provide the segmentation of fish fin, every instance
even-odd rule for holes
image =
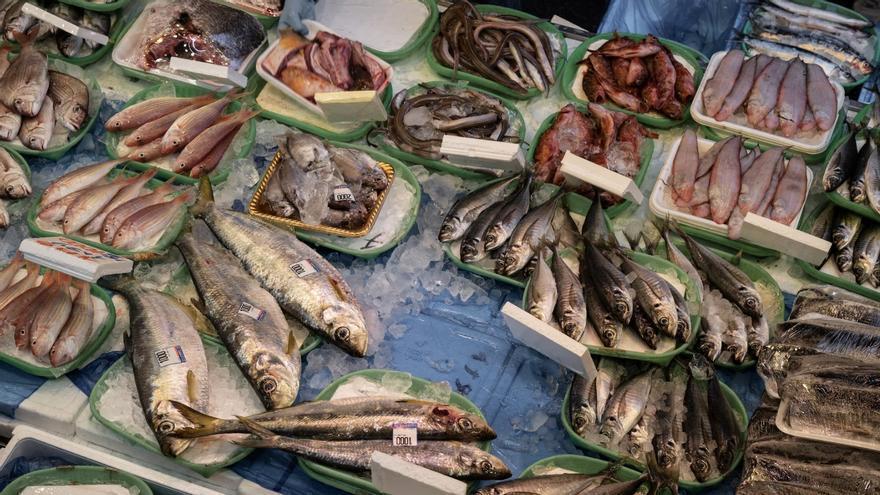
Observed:
[[[214,417],[201,412],[183,403],[173,400],[168,400],[171,404],[186,420],[190,422],[193,426],[181,428],[175,432],[175,436],[183,438],[194,438],[211,435],[218,432],[219,428],[226,420]]]
[[[23,47],[34,42],[39,34],[39,30],[42,23],[38,23],[33,26],[23,33],[19,32],[14,32],[13,34],[15,41]]]
[[[191,368],[187,373],[187,391],[190,402],[195,403],[199,398],[197,377]]]
[[[285,353],[289,355],[293,355],[298,353],[299,346],[293,331],[291,329],[288,336],[287,344],[285,349]]]
[[[207,310],[205,306],[202,302],[202,301],[195,298],[191,298],[190,300],[190,304],[197,310],[203,314],[206,314]]]
[[[735,266],[739,266],[742,259],[743,254],[742,250],[741,250],[736,253],[736,255],[731,259],[730,263]]]
[[[195,204],[189,209],[194,217],[198,217],[204,215],[210,208],[213,204],[214,200],[213,190],[210,181],[206,176],[199,179],[199,193]]]

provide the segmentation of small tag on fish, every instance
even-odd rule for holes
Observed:
[[[241,302],[238,312],[239,314],[243,314],[250,317],[255,320],[262,321],[265,317],[266,311],[255,307],[247,302]]]
[[[317,273],[317,271],[313,265],[307,260],[303,260],[292,264],[288,267],[300,278],[303,278],[313,274]]]
[[[181,346],[173,346],[154,352],[158,363],[161,367],[184,363],[186,362],[186,357]]]
[[[343,201],[352,202],[354,201],[354,197],[352,192],[350,188],[346,185],[342,185],[334,188],[333,195],[334,201],[339,202]]]
[[[392,445],[401,447],[416,446],[418,442],[417,439],[417,424],[411,422],[409,423],[394,423],[393,428]]]

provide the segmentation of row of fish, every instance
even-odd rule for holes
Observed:
[[[606,109],[599,104],[589,103],[585,114],[572,104],[568,104],[559,111],[553,123],[539,138],[534,155],[534,167],[536,179],[545,182],[561,185],[565,182],[565,177],[560,170],[562,160],[566,152],[587,159],[612,171],[634,179],[642,167],[641,153],[644,137],[657,138],[656,134],[646,129],[632,116]],[[607,206],[622,200],[607,193],[601,196]],[[593,191],[582,185],[578,191],[589,194]]]
[[[92,334],[95,311],[90,285],[80,280],[72,281],[70,276],[48,270],[41,276],[39,266],[25,261],[19,253],[0,273],[0,336],[11,335],[17,348],[30,351],[38,361],[50,363],[54,368],[63,365],[75,359],[83,349]]]
[[[552,87],[556,78],[555,69],[559,55],[559,48],[546,32],[533,21],[506,14],[482,13],[467,0],[461,0],[448,8],[440,15],[439,28],[431,43],[433,55],[440,64],[453,70],[454,77],[459,70],[485,78],[518,94],[524,94],[532,88],[543,92]]]
[[[22,7],[27,3],[37,6],[62,19],[72,24],[103,35],[109,35],[113,19],[111,15],[87,10],[61,2],[49,1],[6,0],[0,3],[0,16],[3,20],[3,30],[7,41],[14,42],[34,28],[37,32],[37,42],[53,34],[55,50],[65,57],[74,58],[87,57],[97,50],[101,45],[93,41],[76,36],[65,31],[22,11]]]
[[[745,43],[752,51],[786,59],[801,58],[805,63],[820,66],[826,74],[842,84],[855,82],[871,74],[873,70],[874,46],[873,23],[868,20],[845,16],[826,9],[788,0],[766,0],[750,13],[749,18],[752,29],[750,33],[741,35]]]
[[[876,134],[873,129],[863,132],[866,138],[863,144],[859,148],[856,137],[860,135],[859,127],[852,127],[848,133],[846,139],[832,153],[827,163],[823,178],[823,187],[826,192],[836,191],[843,196],[853,202],[867,205],[880,215],[880,153],[876,141]]]
[[[379,196],[388,188],[389,182],[387,175],[367,153],[356,149],[335,146],[309,134],[292,132],[282,137],[279,147],[282,157],[278,167],[270,178],[261,198],[261,206],[266,212],[285,218],[293,218],[311,225],[324,225],[355,230],[365,224],[377,204]]]
[[[803,288],[798,292],[790,313],[789,318],[795,320],[810,314],[816,314],[855,322],[873,326],[880,327],[880,306],[873,300],[831,285],[812,285]]]
[[[5,148],[0,148],[0,230],[9,226],[10,218],[6,205],[6,200],[13,200],[25,198],[31,195],[32,191],[32,187],[30,181],[22,167]]]
[[[656,459],[658,471],[671,480],[695,480],[702,482],[721,476],[734,466],[734,462],[743,445],[742,421],[746,418],[739,418],[723,391],[711,363],[701,356],[695,355],[687,367],[674,364],[665,369],[652,366],[646,369],[638,368],[605,357],[600,361],[596,378],[591,382],[576,375],[569,390],[567,415],[575,432],[589,442],[642,462],[651,451]]]
[[[718,121],[731,121],[788,137],[810,137],[818,133],[829,131],[835,124],[838,112],[838,97],[825,72],[819,66],[799,58],[787,59],[761,54],[745,59],[745,54],[739,50],[731,50],[724,55],[711,78],[706,82],[701,96],[706,114]]]
[[[715,223],[728,225],[728,237],[734,239],[739,238],[745,216],[750,212],[786,225],[791,224],[799,215],[806,201],[808,186],[807,167],[802,157],[795,155],[786,161],[783,148],[775,147],[763,152],[757,147],[750,151],[744,148],[740,137],[731,137],[715,143],[706,152],[701,152],[699,142],[694,131],[688,128],[682,137],[672,165],[669,180],[669,191],[676,208],[698,217],[710,219]]]
[[[233,91],[218,99],[210,94],[192,97],[155,97],[125,108],[106,121],[105,127],[108,131],[126,133],[124,139],[120,140],[117,150],[120,156],[139,162],[154,162],[176,173],[198,178],[214,171],[232,144],[242,126],[260,112],[244,109],[231,113],[224,114],[228,106],[241,96]]]
[[[56,179],[44,192],[40,201],[37,218],[52,230],[62,231],[66,235],[76,235],[97,240],[106,245],[131,251],[143,251],[155,246],[172,224],[179,220],[192,196],[191,192],[183,192],[172,197],[176,193],[171,180],[153,189],[148,188],[148,184],[156,174],[156,169],[134,176],[121,173],[110,178],[108,174],[123,161],[107,161],[74,170]]]
[[[659,484],[650,478],[650,474],[645,474],[632,480],[620,481],[616,478],[617,464],[612,464],[596,474],[583,474],[554,467],[549,469],[552,473],[536,475],[498,483],[477,490],[473,495],[506,495],[529,494],[552,495],[634,495],[638,493],[643,493],[642,489],[644,485],[648,484],[659,489]]]
[[[360,42],[349,40],[325,31],[319,31],[311,41],[304,38],[292,30],[282,31],[278,46],[268,53],[262,63],[265,70],[270,74],[281,79],[283,83],[300,96],[313,101],[316,93],[329,93],[345,91],[383,91],[389,80],[387,73],[374,56],[368,53]]]
[[[841,275],[851,273],[857,284],[869,284],[875,288],[880,286],[880,225],[851,211],[836,207],[830,202],[816,218],[811,229],[811,234],[831,242],[833,248],[828,260],[819,267],[827,266],[832,270],[830,258],[833,258],[836,269]]]
[[[587,57],[579,63],[584,67],[582,74],[582,88],[589,101],[601,104],[607,101],[627,110],[639,113],[656,112],[673,119],[682,119],[685,115],[685,109],[695,95],[694,75],[654,36],[650,34],[639,42],[616,34],[596,50],[588,53]]]

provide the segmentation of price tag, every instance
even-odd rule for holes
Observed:
[[[177,57],[171,57],[169,61],[169,68],[175,71],[184,72],[199,78],[208,78],[221,81],[225,83],[231,83],[243,88],[247,86],[248,80],[245,75],[227,66],[209,63]]]
[[[567,150],[563,157],[560,172],[565,176],[567,181],[574,183],[587,183],[640,205],[644,198],[638,187],[632,179],[623,175],[610,170],[589,160],[580,157]]]
[[[392,444],[396,447],[403,447],[416,446],[418,442],[417,439],[417,423],[393,423],[393,429]]]
[[[313,265],[307,260],[304,260],[291,264],[289,268],[300,278],[303,278],[311,275],[317,273],[317,271]]]
[[[343,202],[341,201],[353,202],[354,198],[353,194],[350,188],[345,185],[341,185],[334,188],[333,195],[335,202]]]
[[[181,346],[178,345],[159,350],[155,352],[155,356],[160,367],[184,363],[186,362],[186,357]]]
[[[265,317],[266,311],[255,307],[251,304],[247,302],[241,302],[238,312],[239,314],[243,314],[250,317],[255,320],[262,321]]]
[[[90,30],[75,24],[38,7],[29,3],[25,3],[21,9],[22,13],[30,15],[77,37],[85,39],[103,45],[109,44],[109,37],[105,34]]]

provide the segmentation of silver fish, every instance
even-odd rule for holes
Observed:
[[[589,277],[597,292],[605,305],[621,323],[628,324],[632,316],[634,302],[629,290],[629,284],[625,275],[595,246],[587,241],[585,248],[582,276]]]
[[[646,409],[652,385],[652,371],[647,371],[628,380],[617,389],[604,410],[600,434],[606,437],[608,445],[615,445],[638,423]]]
[[[558,296],[558,291],[555,279],[552,270],[546,260],[546,255],[549,254],[545,251],[538,254],[536,267],[530,280],[529,286],[528,303],[528,310],[531,315],[544,322],[548,322],[552,320]]]
[[[854,249],[852,271],[856,278],[856,282],[860,284],[864,284],[873,278],[873,274],[880,254],[880,225],[870,223],[863,228],[859,234],[854,244]]]
[[[519,175],[506,178],[493,182],[471,192],[457,201],[446,215],[440,228],[439,238],[440,242],[449,242],[459,239],[464,235],[469,227],[483,211],[503,198],[509,186],[520,179]]]
[[[495,272],[505,275],[512,275],[522,270],[534,255],[537,249],[548,241],[548,235],[552,236],[556,233],[552,228],[552,221],[562,195],[557,194],[538,207],[534,208],[522,218],[513,231],[508,242],[496,261]]]
[[[459,251],[462,261],[469,263],[479,261],[485,258],[488,253],[485,249],[485,233],[492,224],[498,212],[504,207],[505,203],[500,201],[483,210],[470,225],[461,241]]]
[[[580,340],[586,328],[587,311],[583,288],[577,276],[565,262],[554,247],[552,247],[553,254],[552,267],[553,275],[557,285],[557,301],[554,313],[561,329],[568,336],[575,340]]]
[[[623,256],[622,268],[626,271],[628,277],[633,277],[632,286],[636,293],[637,302],[654,323],[657,328],[666,335],[675,338],[678,325],[678,314],[676,302],[667,281],[654,272],[647,269]]]
[[[532,177],[530,174],[520,185],[518,190],[512,194],[506,202],[505,206],[500,210],[492,224],[487,231],[485,237],[485,250],[493,250],[504,244],[508,239],[517,225],[528,212],[530,204],[530,196]]]

